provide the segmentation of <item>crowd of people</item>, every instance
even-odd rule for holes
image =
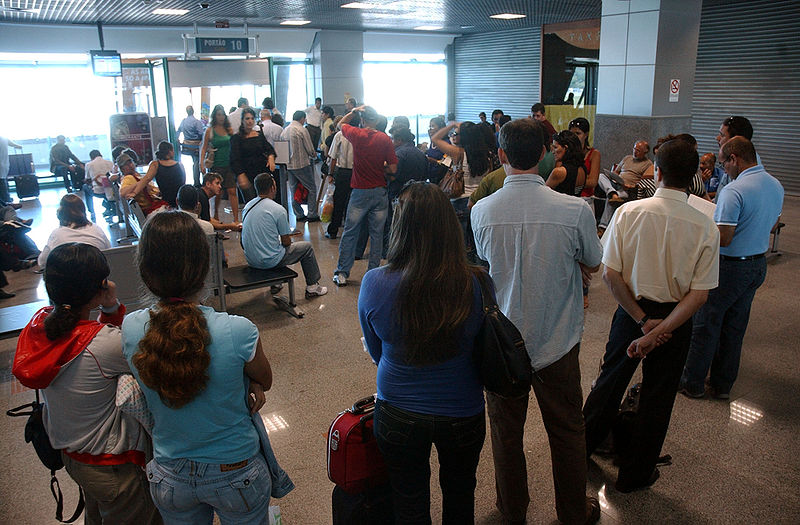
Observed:
[[[607,452],[611,428],[635,370],[643,364],[639,406],[626,443],[611,447],[620,460],[615,489],[623,494],[650,487],[659,478],[658,464],[676,396],[728,398],[735,381],[751,303],[765,276],[769,234],[781,214],[784,188],[760,165],[748,119],[732,116],[720,125],[719,152],[699,156],[695,138],[685,133],[658,138],[650,161],[648,141],[635,137],[632,154],[603,171],[601,153],[589,144],[590,121],[580,116],[559,132],[547,121],[543,104],[533,105],[530,116],[514,120],[498,109],[474,123],[432,118],[428,147],[418,147],[406,119],[397,116],[386,134],[387,118],[351,99],[340,118],[319,99],[304,111],[296,111],[285,129],[269,98],[258,112],[243,99],[232,114],[216,105],[205,130],[189,109],[181,127],[182,151],[195,159],[194,184],[188,184],[170,143],[161,143],[145,174],[137,173],[135,152],[117,151],[105,175],[119,179],[121,197],[135,200],[147,216],[138,247],[138,271],[155,300],[151,307],[124,315],[102,251],[109,243],[76,194],[65,195],[57,212],[60,224],[39,256],[51,305],[38,312],[20,336],[13,372],[25,386],[42,389],[47,409],[45,424],[54,447],[62,450],[68,473],[86,491],[86,523],[210,523],[215,511],[223,523],[262,523],[272,495],[285,493],[291,483],[263,445],[250,415],[259,411],[273,374],[253,322],[201,305],[201,291],[209,268],[207,235],[215,230],[238,229],[247,265],[264,269],[301,263],[309,299],[327,294],[311,241],[294,241],[283,199],[293,197],[299,184],[309,190],[307,209],[293,201],[297,221],[318,222],[316,161],[334,186],[332,218],[324,237],[340,241],[333,283],[346,287],[354,263],[369,241],[369,259],[356,307],[366,348],[377,367],[376,441],[388,468],[396,523],[430,523],[430,452],[437,447],[444,523],[472,523],[477,469],[489,422],[499,512],[507,523],[525,523],[530,498],[523,440],[530,393],[510,398],[484,391],[474,359],[484,318],[481,288],[487,282],[500,308],[522,333],[533,370],[531,385],[549,440],[558,521],[569,524],[595,523],[600,517],[599,501],[586,495],[587,465],[593,454]],[[617,302],[600,373],[584,400],[579,362],[588,284],[603,265],[602,278]],[[146,399],[152,419],[151,427],[115,406],[113,377],[132,373]],[[275,139],[291,143],[287,189],[275,175]],[[230,200],[233,222],[221,223],[218,210],[222,193]],[[716,202],[713,214],[693,205],[690,194]],[[443,181],[461,176],[462,184],[446,195]],[[91,310],[100,307],[100,321],[90,321]],[[125,488],[108,495],[111,483]]]

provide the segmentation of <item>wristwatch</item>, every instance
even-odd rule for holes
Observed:
[[[640,328],[643,327],[650,318],[650,316],[646,314],[637,322],[637,324]]]

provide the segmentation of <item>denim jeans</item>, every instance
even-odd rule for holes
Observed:
[[[476,471],[485,436],[485,411],[470,417],[451,417],[422,414],[402,410],[378,399],[374,417],[374,431],[378,446],[387,465],[392,489],[396,523],[411,524],[430,524],[430,457],[432,444],[436,446],[440,466],[439,475],[443,504],[442,524],[462,524],[474,522],[474,492],[476,485]]]
[[[369,189],[352,189],[346,217],[345,228],[339,246],[339,256],[336,273],[341,273],[348,277],[353,266],[357,239],[363,223],[369,224],[370,252],[368,270],[380,266],[383,241],[383,229],[386,218],[388,205],[387,189],[383,186]]]
[[[729,393],[738,375],[742,344],[749,319],[751,305],[757,289],[763,284],[766,276],[766,258],[762,257],[754,260],[740,261],[720,260],[719,275],[719,287],[710,291],[706,302],[695,315],[690,349],[686,362],[681,381],[690,391],[699,392],[703,391],[706,376],[711,368],[710,380],[711,386],[719,393]]]
[[[212,524],[215,511],[223,525],[267,524],[271,487],[270,472],[260,451],[242,466],[238,464],[228,465],[202,463],[184,459],[158,461],[154,459],[147,465],[147,475],[150,482],[150,491],[155,503],[167,525],[191,525]]]
[[[311,243],[307,241],[301,241],[290,244],[286,249],[284,257],[277,266],[286,266],[300,262],[308,286],[318,283],[321,276],[318,264]]]

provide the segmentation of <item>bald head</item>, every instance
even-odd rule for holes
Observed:
[[[646,157],[650,149],[649,144],[645,141],[642,140],[637,142],[634,144],[633,155],[636,160],[644,160]]]
[[[701,170],[713,170],[716,163],[717,158],[714,153],[704,153],[700,158],[700,166]]]

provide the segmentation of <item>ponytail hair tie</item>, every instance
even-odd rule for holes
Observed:
[[[58,305],[61,306],[59,307],[65,310],[69,310],[71,309],[71,305],[67,304]]]
[[[170,298],[166,298],[166,302],[169,303],[175,303],[186,302],[184,298],[178,297],[168,297]]]

